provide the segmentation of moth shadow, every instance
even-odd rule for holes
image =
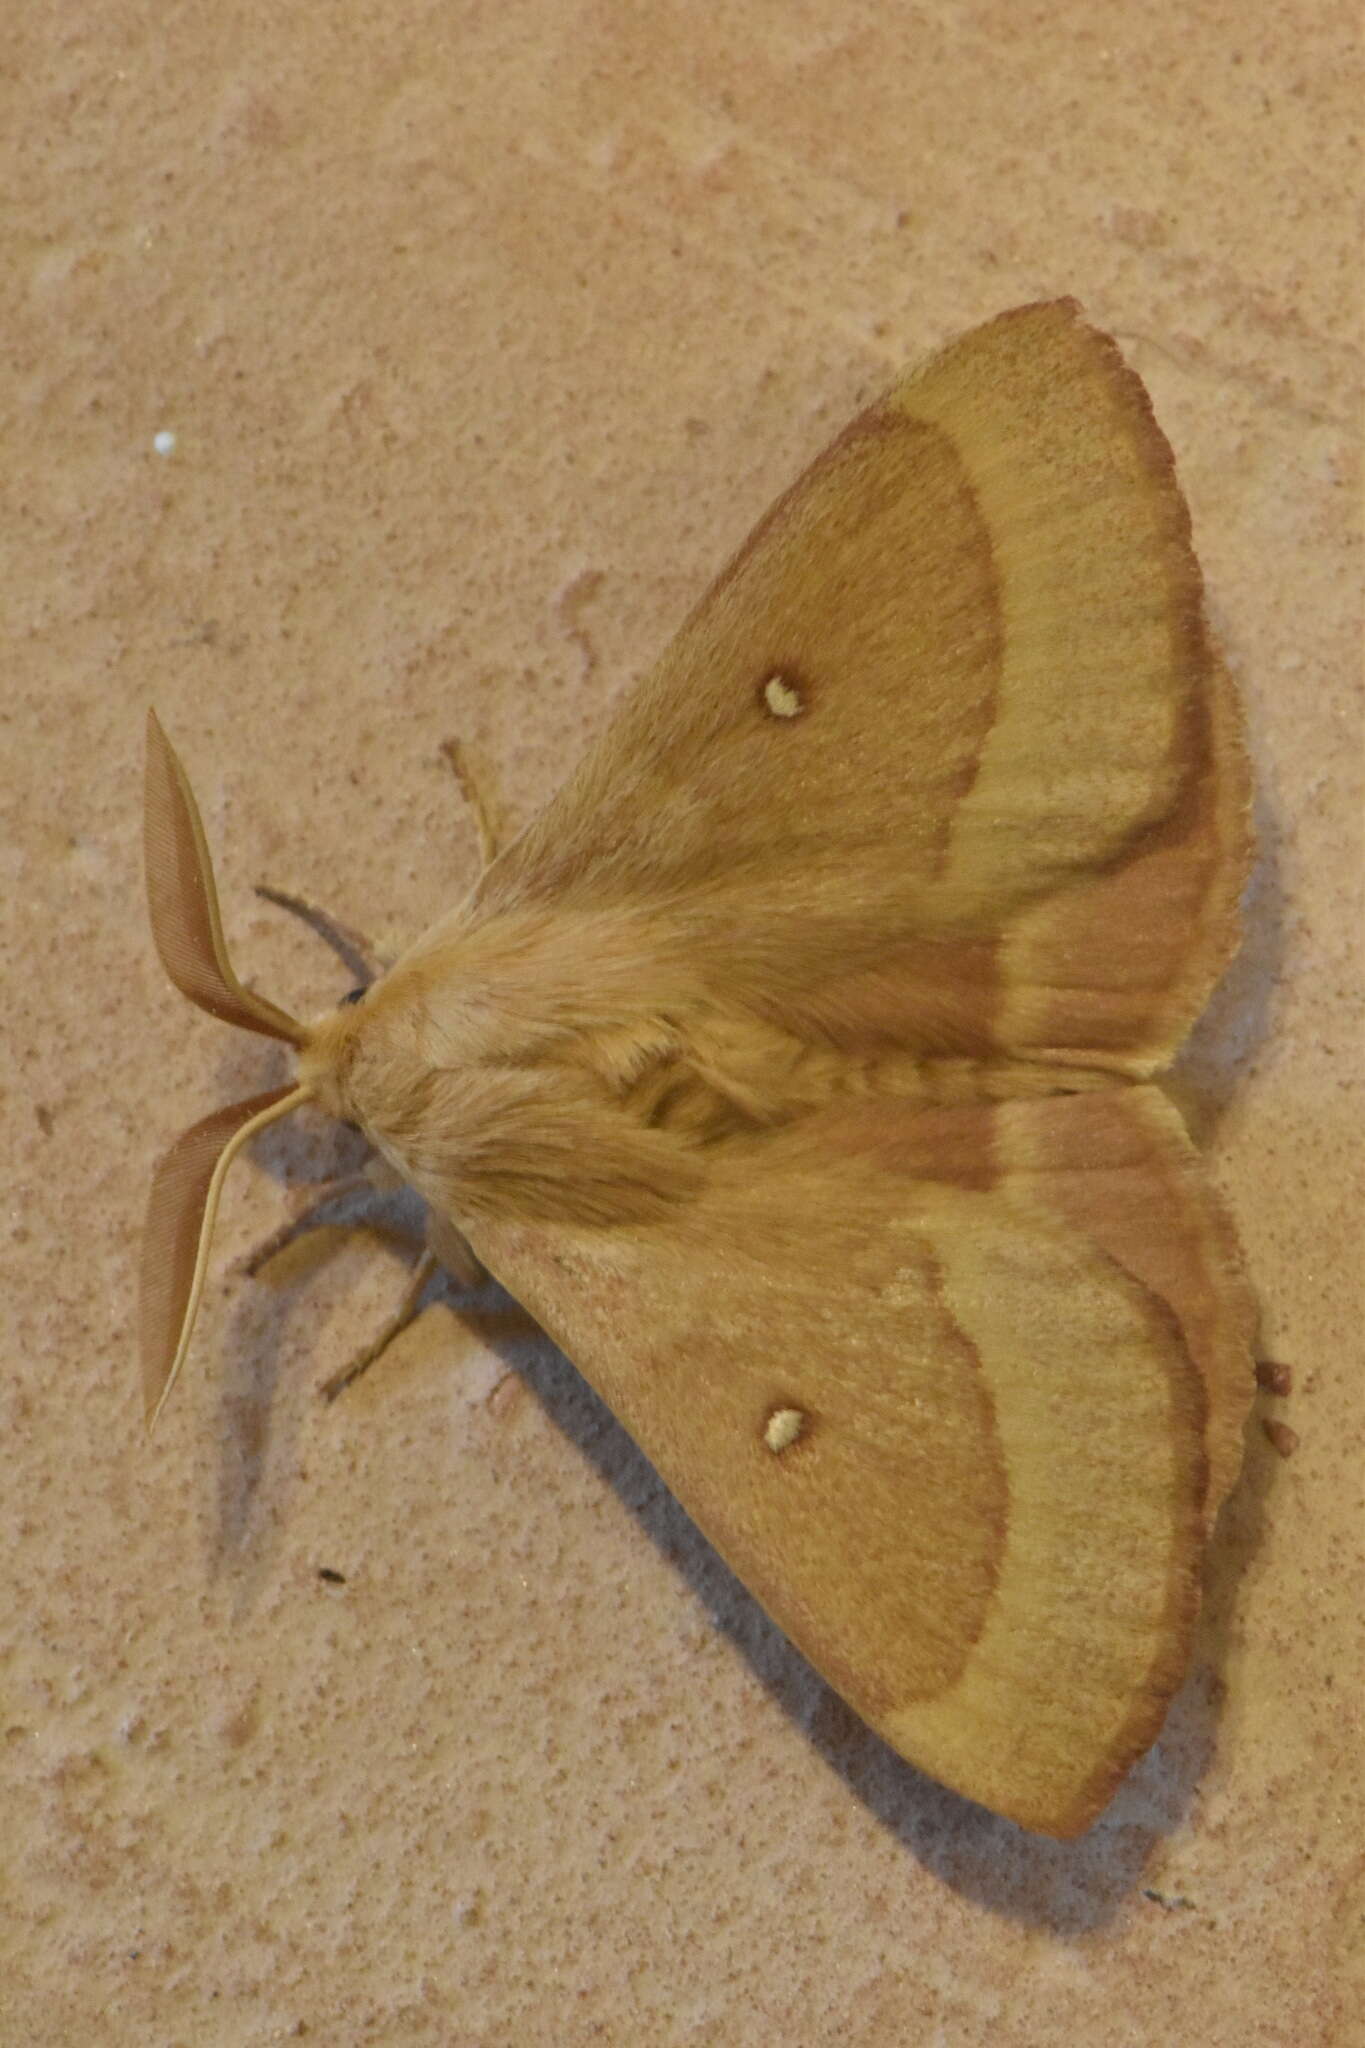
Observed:
[[[1257,852],[1242,898],[1243,941],[1164,1080],[1199,1145],[1208,1145],[1245,1071],[1271,1032],[1274,995],[1282,975],[1286,915],[1278,820],[1264,791],[1256,789],[1253,823]]]
[[[950,1888],[994,1913],[1069,1937],[1100,1929],[1127,1905],[1161,1841],[1186,1813],[1212,1752],[1221,1681],[1201,1662],[1174,1702],[1160,1741],[1132,1771],[1101,1818],[1083,1838],[1066,1844],[1035,1836],[934,1782],[909,1764],[862,1723],[775,1625],[708,1543],[614,1416],[564,1355],[525,1318],[525,1334],[513,1334],[515,1303],[499,1289],[495,1310],[455,1307],[463,1322],[497,1353],[633,1515],[658,1550],[673,1565],[773,1698],[854,1795],[909,1854]]]
[[[287,1518],[278,1494],[298,1465],[297,1450],[306,1412],[304,1403],[279,1398],[286,1373],[296,1371],[295,1315],[307,1315],[307,1282],[321,1273],[342,1235],[363,1224],[369,1234],[420,1242],[420,1205],[416,1197],[371,1197],[337,1202],[325,1225],[307,1234],[272,1263],[269,1284],[257,1284],[244,1276],[241,1260],[216,1266],[213,1285],[232,1296],[232,1305],[216,1358],[219,1421],[216,1503],[206,1543],[210,1576],[231,1581],[236,1612],[246,1613],[269,1584]],[[268,1127],[248,1149],[252,1167],[290,1189],[320,1186],[355,1173],[370,1154],[366,1142],[320,1114],[304,1107],[286,1122]],[[219,1084],[223,1100],[276,1085],[288,1078],[288,1056],[271,1049],[263,1061],[259,1047],[232,1047],[223,1060]]]
[[[291,1315],[298,1304],[296,1293],[245,1284],[235,1274],[231,1282],[238,1294],[216,1360],[218,1382],[217,1479],[215,1510],[208,1544],[210,1573],[215,1579],[231,1581],[234,1608],[239,1619],[252,1608],[273,1573],[285,1517],[272,1493],[270,1514],[260,1510],[267,1473],[288,1471],[295,1462],[289,1455],[298,1431],[286,1404],[278,1398],[290,1342]]]

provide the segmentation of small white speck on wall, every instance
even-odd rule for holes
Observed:
[[[153,438],[153,446],[156,453],[163,457],[169,456],[173,451],[176,445],[176,435],[173,430],[163,429],[156,432]]]
[[[781,673],[774,673],[765,683],[763,689],[764,701],[769,711],[776,717],[789,718],[797,716],[802,708],[802,701],[798,692]]]
[[[765,1445],[775,1454],[779,1454],[795,1442],[802,1432],[806,1419],[802,1411],[789,1407],[775,1410],[768,1418],[764,1432]]]

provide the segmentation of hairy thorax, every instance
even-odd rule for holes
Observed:
[[[1056,1067],[896,1048],[857,1057],[803,1029],[799,1018],[758,1015],[708,990],[686,968],[642,951],[644,936],[615,920],[565,921],[495,918],[471,931],[445,930],[413,950],[357,1004],[318,1020],[301,1068],[325,1108],[358,1124],[426,1200],[457,1221],[496,1216],[608,1225],[646,1220],[687,1199],[700,1185],[707,1150],[729,1138],[781,1128],[841,1101],[883,1098],[942,1105],[1056,1091]],[[1073,1069],[1066,1085],[1084,1088],[1093,1077]]]

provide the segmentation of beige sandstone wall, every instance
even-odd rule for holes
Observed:
[[[9,2048],[142,2044],[739,2044],[1324,2044],[1365,1987],[1362,1797],[1361,880],[1359,71],[1354,7],[774,1],[732,8],[542,0],[268,7],[259,0],[58,0],[8,14],[0,118],[5,310],[0,328],[4,1046],[0,1570],[0,2040]],[[1187,1078],[1264,1301],[1266,1353],[1295,1367],[1288,1462],[1253,1423],[1245,1482],[1219,1539],[1199,1662],[1161,1744],[1082,1843],[1046,1845],[932,1787],[852,1722],[728,1577],[606,1413],[506,1300],[432,1309],[364,1388],[330,1411],[314,1391],[392,1304],[402,1268],[375,1236],[331,1237],[249,1284],[229,1264],[285,1212],[284,1186],[339,1157],[326,1133],[278,1132],[234,1178],[190,1375],[152,1445],[142,1434],[131,1307],[144,1179],[158,1145],[207,1107],[276,1078],[272,1052],[190,1013],[165,986],[144,929],[138,842],[142,713],[154,699],[200,788],[236,956],[272,995],[307,1008],[345,985],[320,949],[250,893],[262,876],[310,892],[383,937],[411,933],[471,881],[477,852],[439,751],[462,734],[520,822],[778,488],[905,359],[1007,304],[1067,290],[1122,339],[1177,450],[1219,625],[1248,702],[1264,837],[1247,950],[1190,1056]]]

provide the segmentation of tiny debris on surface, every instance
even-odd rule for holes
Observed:
[[[1256,1379],[1259,1387],[1277,1396],[1286,1396],[1292,1391],[1293,1379],[1292,1369],[1289,1365],[1272,1361],[1259,1361],[1256,1366]]]
[[[1263,1431],[1269,1441],[1282,1458],[1289,1458],[1299,1446],[1299,1435],[1289,1425],[1275,1419],[1265,1418],[1262,1422]]]

